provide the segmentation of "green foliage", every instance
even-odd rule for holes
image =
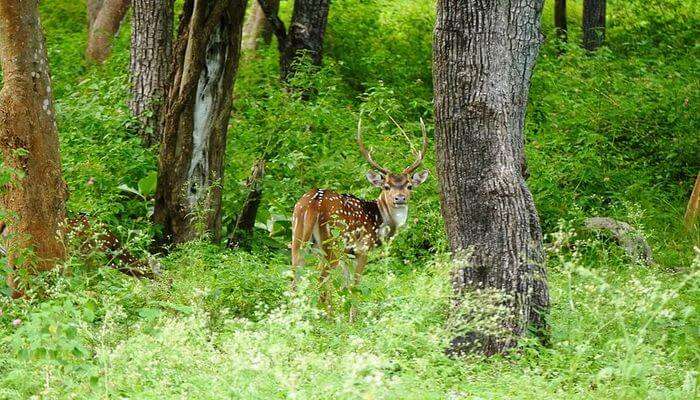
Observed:
[[[225,175],[222,180],[224,227],[234,222],[249,189],[243,185],[255,160],[267,158],[261,206],[251,252],[233,251],[198,240],[178,247],[167,257],[159,257],[164,275],[155,281],[137,280],[105,267],[104,256],[81,253],[75,245],[61,270],[23,277],[31,288],[26,299],[15,301],[0,295],[0,398],[289,398],[312,399],[399,398],[411,399],[512,398],[686,399],[698,396],[700,257],[692,248],[700,245],[699,235],[682,231],[681,218],[699,162],[698,81],[698,5],[684,1],[608,1],[607,45],[593,55],[579,50],[581,1],[569,1],[570,44],[562,46],[553,39],[551,1],[546,4],[543,20],[544,42],[533,78],[526,124],[529,179],[547,237],[552,343],[548,348],[526,341],[512,354],[491,358],[449,359],[443,352],[452,334],[474,326],[486,326],[500,310],[492,292],[466,297],[455,311],[482,316],[471,320],[450,318],[450,264],[440,211],[434,152],[427,154],[425,166],[434,173],[412,196],[409,223],[390,244],[372,255],[360,287],[354,292],[342,289],[343,271],[334,271],[333,313],[328,316],[318,302],[321,292],[313,262],[303,268],[298,293],[289,294],[289,220],[294,202],[311,187],[325,187],[370,198],[378,195],[363,177],[368,168],[354,144],[358,117],[362,115],[364,139],[380,163],[397,170],[412,162],[411,146],[420,143],[419,117],[425,119],[432,138],[431,46],[435,4],[431,1],[339,0],[332,4],[322,69],[303,64],[289,91],[279,82],[275,44],[243,57],[236,82]],[[87,212],[93,220],[104,222],[135,254],[145,254],[155,229],[149,222],[155,185],[156,153],[141,146],[125,103],[128,96],[129,26],[125,24],[115,40],[113,55],[103,67],[88,66],[81,60],[86,39],[84,3],[52,0],[41,3],[56,101],[64,174],[70,190],[69,212]],[[585,217],[610,216],[639,227],[652,245],[658,265],[647,267],[632,261],[610,238],[582,230]],[[358,306],[358,322],[348,324],[347,307]],[[15,172],[0,168],[1,183],[11,180]],[[282,2],[283,15],[290,15],[292,2]]]

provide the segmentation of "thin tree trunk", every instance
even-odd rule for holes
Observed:
[[[232,248],[247,247],[253,234],[258,209],[261,202],[263,192],[262,189],[262,182],[264,175],[266,161],[262,159],[257,161],[252,170],[251,175],[248,180],[246,186],[250,188],[248,195],[240,213],[233,226],[229,235],[227,247]]]
[[[220,183],[223,176],[223,164],[226,142],[227,129],[232,107],[232,90],[239,59],[246,0],[187,0],[183,7],[178,36],[174,50],[173,78],[165,109],[154,217],[155,222],[163,226],[162,244],[184,242],[195,238],[198,233],[208,232],[216,243],[220,240],[221,216],[221,194]]]
[[[133,12],[131,38],[131,72],[132,98],[129,104],[131,110],[140,123],[139,132],[147,148],[159,142],[159,134],[158,123],[172,64],[173,6],[173,0],[133,0]]]
[[[259,40],[266,24],[266,19],[263,11],[258,2],[253,2],[249,16],[243,28],[243,39],[242,50],[257,50]]]
[[[698,220],[698,216],[700,215],[700,174],[699,172],[696,178],[694,187],[689,200],[684,218],[684,222],[685,226],[688,230],[692,229]]]
[[[540,226],[534,203],[523,176],[524,160],[523,126],[531,75],[542,39],[539,22],[543,0],[497,0],[487,3],[453,0],[438,0],[433,55],[437,160],[437,172],[441,188],[442,212],[456,267],[452,279],[455,296],[455,315],[460,315],[469,296],[487,290],[495,291],[503,296],[498,306],[506,306],[509,316],[501,321],[502,332],[490,332],[476,328],[463,332],[453,339],[449,352],[480,351],[486,354],[495,354],[513,346],[532,328],[541,333],[546,331],[545,315],[549,305]],[[475,317],[467,315],[465,321]]]
[[[566,0],[555,0],[554,9],[554,14],[555,30],[557,35],[562,42],[567,42],[567,27]]]
[[[89,33],[88,42],[86,50],[86,58],[90,61],[96,63],[103,63],[111,53],[111,41],[117,32],[122,21],[129,7],[130,0],[105,0],[97,15]]]
[[[605,37],[606,0],[584,0],[583,11],[583,47],[587,50],[594,51],[603,44]]]
[[[259,2],[254,1],[252,5],[249,17],[244,26],[243,31],[243,50],[255,50],[259,47],[260,39],[266,44],[270,44],[274,31],[274,27],[269,23]],[[279,10],[279,0],[268,0],[267,3],[272,14],[277,15]]]
[[[29,266],[29,260],[21,261],[22,252],[31,247],[37,259],[31,265],[39,270],[46,270],[54,267],[64,256],[64,248],[57,236],[59,225],[65,218],[66,186],[62,177],[58,135],[55,121],[50,75],[44,37],[40,26],[37,0],[0,0],[0,63],[5,78],[0,93],[0,147],[4,166],[18,170],[23,176],[17,184],[5,185],[0,202],[4,210],[10,212],[6,231],[10,241],[8,258],[14,269]],[[14,288],[12,278],[8,276],[8,283]]]
[[[274,32],[274,28],[266,19],[263,27],[262,36],[263,41],[267,46],[271,43]],[[271,7],[271,11],[278,15],[279,12],[280,0],[267,0]],[[263,18],[265,18],[264,11],[263,13]],[[254,2],[259,5],[258,1]]]
[[[87,0],[87,24],[88,32],[91,31],[98,14],[103,4],[103,0]]]

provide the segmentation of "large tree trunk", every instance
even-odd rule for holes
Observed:
[[[330,0],[295,0],[293,13],[283,52],[280,54],[280,71],[282,80],[287,80],[296,73],[297,64],[302,56],[307,53],[310,58],[313,65],[322,65],[323,45],[323,39],[329,13]]]
[[[50,75],[44,37],[40,26],[37,0],[0,0],[0,63],[5,78],[0,93],[0,147],[4,166],[15,169],[23,175],[20,182],[4,186],[0,203],[3,209],[10,213],[6,231],[10,241],[8,258],[15,269],[28,266],[27,261],[20,261],[21,252],[31,247],[37,260],[31,265],[40,270],[51,269],[64,255],[64,248],[57,236],[59,225],[65,218],[66,187],[61,175],[61,165],[58,136],[55,120]]]
[[[200,230],[210,233],[214,241],[220,240],[221,216],[221,188],[217,183],[222,180],[227,128],[232,106],[232,90],[239,59],[243,20],[246,0],[187,0],[184,5],[174,52],[173,84],[170,88],[165,110],[154,218],[164,228],[161,243],[181,243],[195,238]]]
[[[158,123],[172,64],[173,6],[173,0],[133,0],[133,10],[131,40],[131,72],[132,98],[129,104],[131,110],[140,123],[139,131],[145,145],[149,147],[159,142],[159,134]]]
[[[495,0],[487,3],[455,0],[438,0],[434,44],[434,71],[437,171],[441,189],[442,212],[456,267],[452,274],[455,297],[455,316],[469,306],[462,299],[490,290],[504,296],[496,306],[506,306],[508,316],[500,321],[501,332],[490,332],[476,328],[458,335],[452,342],[450,352],[480,351],[486,354],[494,354],[513,346],[532,328],[544,333],[546,325],[544,320],[549,303],[543,259],[541,231],[535,206],[522,174],[524,159],[523,127],[531,75],[542,39],[539,20],[542,8],[542,0]],[[474,315],[463,315],[463,319],[469,324]]]
[[[583,11],[583,47],[587,50],[594,51],[604,43],[605,34],[606,0],[584,0]]]
[[[273,32],[277,37],[280,54],[280,75],[282,80],[287,81],[295,74],[299,60],[307,53],[313,65],[322,65],[323,40],[329,12],[330,0],[295,0],[291,23],[288,33],[277,13],[279,4],[275,5],[275,1],[269,0],[258,0]]]
[[[101,63],[105,61],[111,52],[111,41],[117,32],[122,21],[129,7],[130,0],[104,0],[103,4],[98,13],[90,30],[88,40],[86,51],[86,58],[90,61],[96,63]]]
[[[566,6],[566,0],[555,0],[554,9],[554,16],[555,30],[557,35],[562,42],[567,42],[567,29]]]

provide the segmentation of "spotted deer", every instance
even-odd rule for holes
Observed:
[[[400,173],[394,173],[376,163],[363,143],[361,135],[361,120],[358,120],[357,141],[361,154],[374,169],[366,172],[366,178],[374,186],[382,189],[377,200],[364,200],[348,194],[340,194],[331,190],[313,189],[302,196],[295,206],[292,221],[292,240],[291,247],[293,280],[292,285],[294,289],[299,267],[303,266],[304,258],[302,249],[310,241],[323,252],[327,261],[321,268],[319,281],[323,283],[327,281],[330,269],[338,266],[340,260],[336,255],[337,248],[332,242],[332,229],[339,229],[344,245],[344,252],[354,255],[356,266],[350,287],[356,286],[359,282],[367,261],[367,252],[384,243],[395,235],[398,229],[406,224],[408,213],[408,201],[414,188],[424,182],[429,174],[429,170],[413,173],[422,163],[428,144],[424,122],[420,119],[423,138],[422,148],[418,154],[415,162]],[[328,301],[322,297],[322,302]]]

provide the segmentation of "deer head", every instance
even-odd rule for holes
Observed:
[[[406,208],[413,189],[425,181],[429,175],[429,171],[425,170],[413,173],[422,163],[426,151],[428,146],[428,140],[425,126],[422,118],[420,122],[423,138],[422,147],[416,158],[415,162],[400,173],[394,173],[378,164],[372,157],[370,153],[363,144],[361,136],[361,117],[358,121],[357,141],[361,153],[368,162],[374,169],[367,172],[366,175],[367,180],[374,186],[382,189],[378,202],[386,207],[389,212],[398,209],[404,209]]]

